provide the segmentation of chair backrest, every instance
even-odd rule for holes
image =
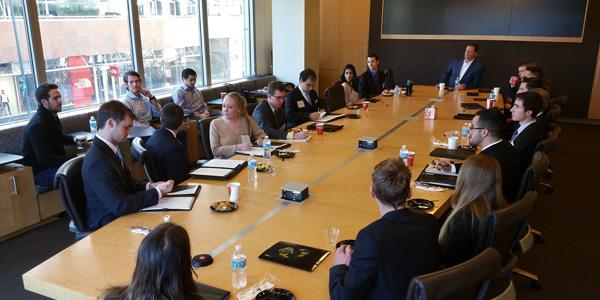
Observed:
[[[488,287],[489,280],[499,274],[501,267],[501,257],[497,250],[491,248],[487,248],[478,255],[467,261],[457,265],[435,272],[423,275],[413,278],[409,284],[406,300],[426,300],[449,299],[482,299]]]
[[[291,82],[284,82],[284,86],[285,86],[287,92],[291,92],[295,87],[295,84]]]
[[[142,164],[147,177],[149,181],[154,181],[152,182],[160,181],[161,177],[159,173],[158,169],[151,154],[144,146],[144,143],[141,137],[137,137],[132,140],[131,146],[131,152],[132,156]]]
[[[494,238],[495,230],[496,226],[495,219],[495,215],[492,211],[483,218],[479,225],[479,235],[477,243],[473,253],[473,256],[480,254],[483,250],[491,246],[493,242]]]
[[[209,129],[210,131],[210,124],[214,119],[218,118],[216,115],[215,117],[211,117],[199,120],[198,123],[198,130],[200,138],[201,143],[204,151],[205,157],[205,158],[209,160],[214,158],[214,156],[211,149],[210,140]]]
[[[394,78],[392,69],[386,69],[385,71],[384,69],[385,79],[384,88],[390,90],[394,89],[396,84]]]
[[[83,185],[82,172],[82,167],[84,158],[83,156],[79,156],[66,161],[58,170],[55,179],[55,184],[59,190],[62,202],[70,218],[79,232],[87,231],[85,217],[86,198]]]
[[[553,104],[555,105],[550,105],[548,111],[544,113],[543,122],[547,126],[552,123],[557,121],[557,120],[561,113],[561,108],[559,105]]]
[[[255,109],[258,105],[258,103],[254,102],[256,103],[247,103],[247,112],[249,117],[252,117],[252,115]]]
[[[345,98],[345,94],[343,86],[339,85],[332,85],[325,91],[327,106],[327,112],[331,112],[345,107],[346,105]]]
[[[531,165],[525,170],[517,196],[519,198],[523,197],[527,192],[531,191],[535,191],[536,187],[542,180],[545,172],[548,168],[550,163],[547,155],[540,151],[538,151],[533,154]]]
[[[565,95],[561,95],[561,96],[556,97],[549,100],[549,105],[557,105],[562,106],[567,103],[568,99],[569,98]]]
[[[537,197],[537,192],[533,191],[529,191],[522,198],[502,209],[495,212],[496,227],[494,240],[491,247],[495,248],[500,253],[503,265],[512,260],[515,253],[516,246],[527,226],[529,217],[532,215],[535,209],[535,201]]]
[[[547,137],[536,145],[536,151],[541,151],[547,154],[549,154],[550,151],[556,147],[560,131],[556,131],[551,129],[548,133]]]

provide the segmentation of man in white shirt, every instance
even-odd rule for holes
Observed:
[[[445,83],[446,86],[456,88],[460,90],[468,89],[479,88],[481,81],[484,69],[483,67],[476,59],[478,55],[478,45],[471,43],[466,46],[464,54],[464,58],[457,58],[451,62],[443,73],[441,78],[440,83]],[[458,78],[458,86],[455,86],[457,81]]]
[[[4,90],[0,90],[0,102],[2,113],[2,115],[6,115],[6,113],[7,111],[9,116],[11,113],[9,103],[9,99]]]
[[[132,111],[119,101],[114,100],[102,104],[98,111],[98,131],[85,157],[82,168],[84,190],[86,197],[86,211],[85,215],[86,229],[91,231],[99,228],[123,215],[138,211],[143,208],[157,204],[160,198],[171,191],[173,187],[173,180],[152,183],[138,182],[133,179],[129,171],[123,162],[123,157],[119,149],[118,145],[126,139],[132,127],[135,116]]]

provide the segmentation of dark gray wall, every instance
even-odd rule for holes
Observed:
[[[587,15],[583,43],[516,42],[508,41],[473,41],[479,45],[480,61],[486,68],[483,79],[482,87],[500,86],[504,88],[508,87],[508,78],[515,74],[518,62],[524,59],[535,59],[553,85],[550,93],[554,96],[565,94],[569,96],[569,102],[565,107],[563,113],[564,117],[587,118],[587,114],[600,40],[600,0],[590,0]],[[451,59],[463,55],[465,45],[468,41],[434,40],[384,40],[380,39],[382,0],[372,0],[371,7],[369,42],[369,52],[375,52],[381,56],[381,69],[389,68],[393,69],[396,82],[405,82],[408,78],[419,84],[434,84],[438,82],[443,71]],[[356,66],[359,73],[365,70],[366,66]]]

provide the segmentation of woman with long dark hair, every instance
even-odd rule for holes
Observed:
[[[345,99],[347,104],[352,104],[356,102],[359,98],[358,89],[358,79],[355,67],[351,64],[347,64],[344,68],[343,72],[340,77],[341,84],[344,88],[345,94]]]
[[[197,285],[192,276],[191,254],[189,236],[183,227],[170,223],[163,223],[151,231],[143,240],[138,251],[137,261],[131,282],[128,286],[115,287],[108,289],[105,294],[105,299],[115,300],[125,299],[129,300],[138,299],[167,299],[171,300],[202,299],[199,293]]]

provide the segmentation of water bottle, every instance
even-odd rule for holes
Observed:
[[[250,182],[257,182],[257,162],[253,154],[251,154],[247,161],[248,167],[248,178]]]
[[[264,164],[268,166],[268,171],[269,173],[273,170],[271,170],[272,166],[271,157],[271,142],[268,136],[265,136],[264,140],[263,141],[263,151],[264,149],[263,158]]]
[[[407,163],[409,152],[406,146],[407,145],[402,145],[402,146],[399,153],[400,157],[404,162],[406,165]]]
[[[95,118],[93,117],[95,116],[91,116],[89,120],[89,125],[91,134],[94,136],[96,135],[97,131],[97,123]]]
[[[470,146],[470,142],[469,133],[470,135],[469,123],[464,123],[464,124],[461,130],[461,145],[463,148],[469,148]]]
[[[454,83],[454,90],[457,91],[460,84],[459,76],[457,76]]]
[[[243,288],[247,285],[246,262],[246,256],[243,251],[241,245],[236,245],[235,250],[232,256],[232,284],[234,289],[239,289]]]

